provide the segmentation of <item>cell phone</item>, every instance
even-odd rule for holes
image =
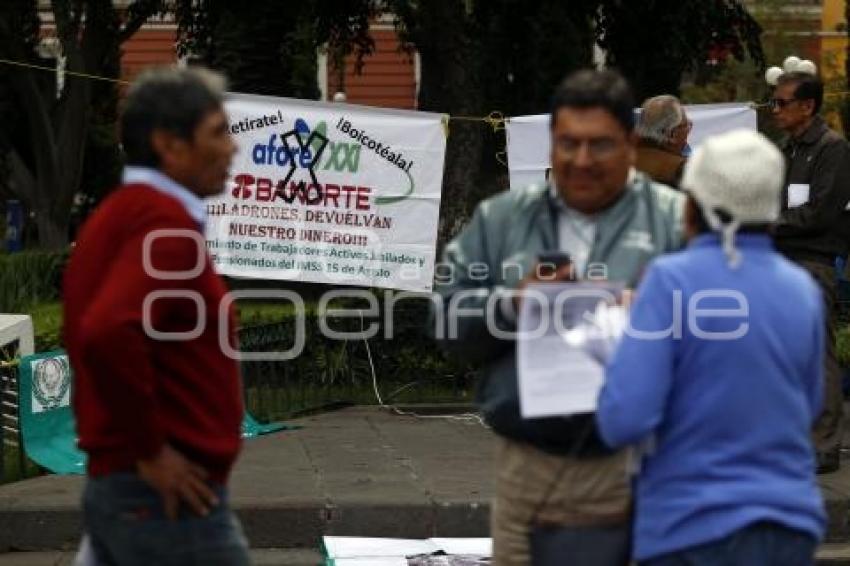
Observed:
[[[552,280],[556,272],[563,267],[572,264],[571,256],[567,253],[559,251],[552,251],[550,252],[544,252],[538,255],[538,277],[544,280]],[[575,280],[575,275],[570,268],[569,280]]]
[[[556,270],[571,263],[571,258],[568,253],[559,251],[552,251],[550,252],[544,252],[538,255],[538,263],[552,265]]]

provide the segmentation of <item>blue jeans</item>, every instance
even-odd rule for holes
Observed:
[[[531,566],[625,566],[629,563],[630,547],[630,526],[625,525],[608,527],[536,527],[532,530],[530,540]]]
[[[83,497],[83,511],[84,527],[89,536],[99,565],[106,566],[246,566],[250,564],[247,542],[238,521],[229,508],[226,488],[220,487],[213,489],[221,502],[205,517],[196,516],[187,508],[181,508],[179,518],[173,521],[166,519],[161,496],[135,474],[117,473],[112,475],[88,478]]]
[[[773,522],[760,522],[748,526],[722,539],[705,544],[641,562],[641,566],[813,566],[817,542],[810,534],[788,528]]]

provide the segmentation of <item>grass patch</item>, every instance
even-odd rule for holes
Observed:
[[[285,302],[257,301],[247,301],[241,302],[237,301],[237,307],[239,314],[239,318],[241,326],[249,326],[283,321],[293,317],[295,310],[295,305],[289,301]],[[312,314],[316,308],[314,304],[305,302],[304,309],[306,315]]]
[[[3,444],[0,454],[2,461],[0,464],[0,484],[21,480],[38,476],[43,473],[41,468],[26,458],[22,453],[19,448]]]
[[[31,308],[28,314],[32,317],[34,329],[35,343],[35,348],[36,352],[42,352],[54,350],[60,348],[62,343],[61,335],[62,327],[62,304],[58,301],[41,303]]]
[[[259,420],[267,422],[285,420],[335,405],[379,405],[372,383],[358,383],[341,386],[328,384],[324,385],[313,383],[297,383],[287,387],[263,386],[250,386],[245,388],[245,405],[247,410]],[[442,383],[433,380],[411,381],[407,383],[386,383],[379,379],[378,387],[383,401],[386,405],[406,405],[411,404],[432,405],[473,403],[473,391],[469,389],[460,391],[448,383]]]
[[[68,252],[27,251],[18,253],[0,255],[0,312],[15,313],[28,311],[30,306],[38,303],[54,301],[58,299],[62,273],[68,257]]]

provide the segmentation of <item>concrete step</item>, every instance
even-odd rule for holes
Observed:
[[[456,415],[450,419],[391,415],[386,411],[359,407],[297,420],[304,428],[249,441],[231,477],[231,502],[254,548],[315,548],[323,535],[413,538],[489,536],[489,504],[493,495],[494,435],[474,421]],[[80,500],[84,477],[45,476],[0,486],[0,551],[67,551],[76,547],[81,535]],[[850,461],[845,460],[839,472],[818,477],[829,515],[827,543],[850,543]],[[841,549],[830,545],[824,548],[836,553]]]
[[[850,566],[850,543],[829,543],[822,545],[817,554],[817,566]]]
[[[321,553],[317,550],[307,549],[253,549],[251,553],[252,565],[257,566],[319,566],[323,564]],[[74,558],[74,551],[65,552],[20,552],[0,554],[0,566],[71,566]],[[842,543],[824,544],[819,550],[817,556],[817,566],[850,566],[850,544]]]
[[[263,549],[251,551],[252,566],[318,566],[323,564],[322,556],[318,551],[309,549]],[[20,552],[0,554],[0,566],[72,566],[75,554],[72,550],[67,552]]]
[[[409,538],[488,536],[489,504],[493,491],[492,461],[495,444],[491,433],[475,421],[454,416],[450,419],[398,416],[377,409],[353,408],[293,421],[304,428],[275,434],[247,442],[230,481],[231,505],[241,520],[248,538],[254,548],[313,548],[324,535],[373,536]],[[85,478],[77,476],[46,476],[0,486],[0,551],[45,551],[74,549],[81,534],[80,500]]]
[[[838,472],[818,476],[818,480],[828,516],[828,521],[826,539],[826,543],[847,543],[850,539],[850,461],[842,457],[842,467]]]

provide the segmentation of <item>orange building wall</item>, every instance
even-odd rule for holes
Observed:
[[[416,109],[417,82],[414,55],[401,51],[399,40],[391,24],[374,24],[371,32],[375,43],[373,53],[364,58],[360,73],[355,73],[355,57],[349,56],[345,61],[343,84],[339,80],[339,71],[328,64],[327,73],[327,98],[332,99],[334,93],[341,90],[345,91],[348,103],[404,109]],[[130,82],[144,69],[152,66],[173,64],[178,61],[175,42],[177,34],[176,25],[165,22],[145,25],[122,45],[121,79]],[[42,34],[47,37],[56,33],[51,23],[42,27]]]
[[[348,103],[405,109],[414,109],[416,105],[416,74],[413,55],[400,51],[399,39],[391,27],[374,26],[371,32],[375,44],[373,53],[363,59],[363,64],[360,75],[355,73],[355,60],[353,56],[346,57],[344,75],[344,86],[340,85],[339,70],[328,64],[328,83],[327,96],[330,100],[335,93],[341,90],[345,92]]]
[[[176,50],[176,29],[172,26],[142,28],[123,44],[123,54],[121,64],[121,79],[131,81],[145,68],[153,66],[174,64],[178,60]]]
[[[821,73],[826,81],[844,78],[848,39],[846,31],[847,23],[845,19],[845,0],[824,0],[823,5],[822,26],[824,35],[822,39],[821,64]]]

